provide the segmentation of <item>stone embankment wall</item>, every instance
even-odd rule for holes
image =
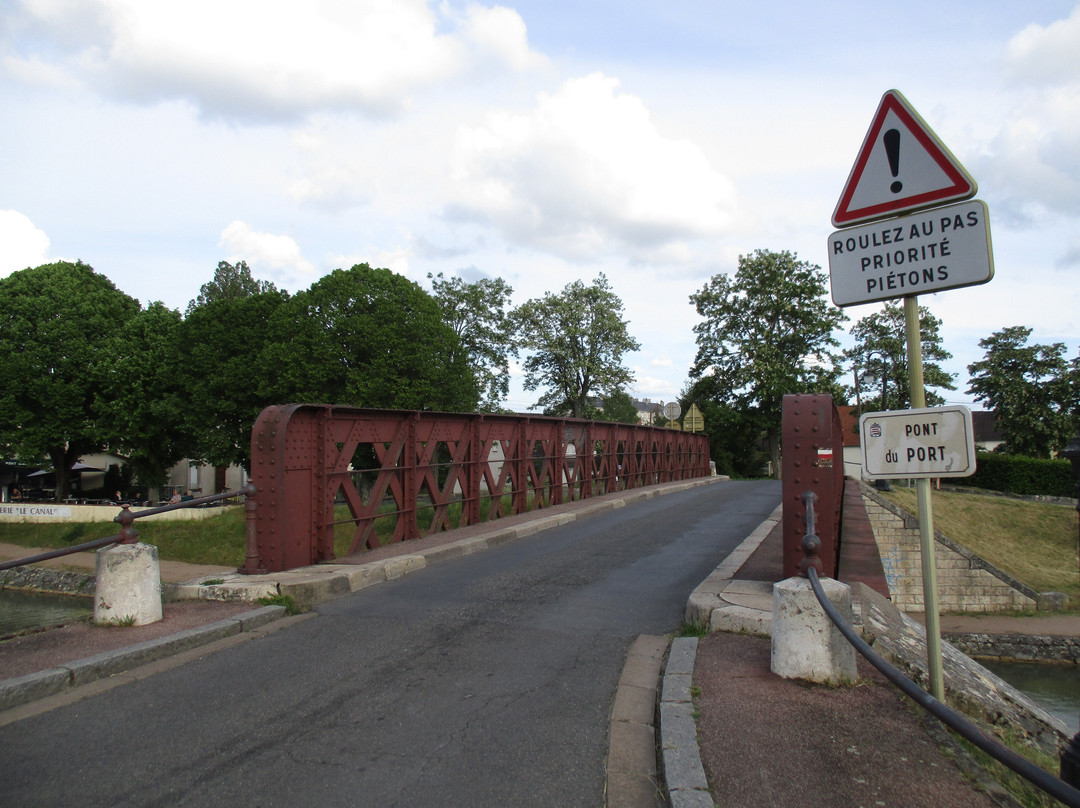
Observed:
[[[946,634],[942,637],[972,658],[1015,661],[1056,662],[1080,664],[1080,638],[1064,636],[1047,636],[1004,634],[966,633],[962,634]]]
[[[940,611],[954,613],[970,612],[1025,611],[1037,608],[1040,594],[975,554],[939,533],[935,533],[935,550]],[[903,612],[924,612],[920,540],[918,520],[878,494],[868,486],[862,485],[862,495],[873,530],[893,603]]]
[[[1020,736],[1052,757],[1057,757],[1069,740],[1068,731],[1063,723],[1029,698],[967,656],[949,642],[942,644],[942,663],[948,703],[988,727],[999,727]],[[855,582],[851,585],[854,625],[873,649],[923,687],[928,683],[926,635],[922,625],[896,608],[894,604],[863,584]]]

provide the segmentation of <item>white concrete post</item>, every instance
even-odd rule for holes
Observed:
[[[813,682],[835,684],[855,681],[857,674],[855,650],[834,625],[818,602],[808,579],[795,577],[773,584],[773,597],[771,671],[782,677],[808,680]],[[849,623],[852,617],[851,597],[849,586],[828,578],[819,580],[828,598]]]
[[[120,544],[97,551],[95,561],[96,579],[94,605],[94,620],[99,623],[129,625],[143,625],[159,621],[163,618],[159,559],[156,546],[139,543],[135,544]]]

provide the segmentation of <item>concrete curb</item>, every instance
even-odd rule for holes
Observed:
[[[656,690],[669,640],[665,637],[641,635],[635,641],[629,652],[617,686],[609,728],[609,749],[607,763],[606,808],[655,808],[660,804],[661,790],[657,782],[656,725]]]
[[[266,606],[246,613],[205,625],[123,648],[94,655],[53,668],[0,682],[0,710],[5,710],[132,669],[136,667],[240,633],[256,629],[284,616],[286,610],[281,606]]]
[[[698,641],[697,637],[680,637],[673,641],[664,675],[660,705],[661,747],[664,775],[672,808],[715,808],[701,762],[691,686]]]
[[[772,585],[766,582],[744,581],[735,580],[736,574],[782,518],[781,504],[695,589],[688,600],[684,617],[688,624],[707,627],[712,631],[742,632],[767,636],[771,633]]]
[[[438,563],[491,548],[501,544],[640,501],[730,479],[724,476],[715,476],[623,492],[616,498],[599,500],[572,511],[542,516],[520,524],[491,530],[480,535],[364,564],[323,564],[263,575],[244,575],[237,573],[210,575],[172,587],[173,598],[177,600],[196,599],[254,602],[260,598],[279,594],[291,596],[298,604],[308,606],[347,595],[365,587],[404,576]]]
[[[664,776],[672,808],[715,808],[701,760],[691,687],[698,643],[697,637],[680,637],[673,641],[664,674],[659,708],[661,752]],[[735,575],[778,523],[782,514],[781,504],[694,590],[688,601],[684,617],[687,623],[707,627],[712,631],[746,632],[751,634],[768,635],[771,631],[772,583],[735,580]]]

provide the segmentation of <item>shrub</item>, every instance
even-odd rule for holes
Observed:
[[[1070,462],[1066,460],[1049,460],[1016,455],[1009,455],[983,452],[977,455],[977,471],[972,477],[954,479],[956,484],[1028,496],[1076,497],[1076,479],[1073,474]]]

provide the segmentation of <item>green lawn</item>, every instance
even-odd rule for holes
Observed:
[[[934,529],[965,547],[1039,592],[1057,591],[1067,593],[1074,604],[1080,596],[1080,560],[1078,556],[1079,529],[1077,511],[1072,507],[970,493],[933,491],[931,499]],[[916,489],[896,487],[887,497],[913,515],[918,513]]]

